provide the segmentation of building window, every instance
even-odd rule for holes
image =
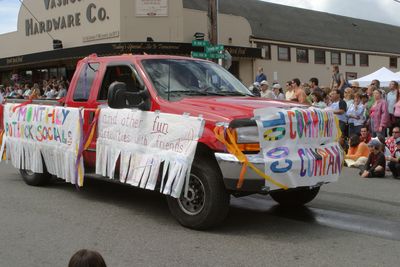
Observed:
[[[389,63],[390,68],[397,68],[397,57],[390,57],[390,65]]]
[[[263,49],[263,52],[265,52],[264,58],[268,60],[272,59],[271,58],[271,49],[270,44],[260,43],[256,43],[258,49],[259,48]]]
[[[351,80],[357,79],[357,73],[355,72],[346,72],[345,74],[347,82],[349,80]]]
[[[369,55],[367,54],[360,54],[360,66],[369,66]]]
[[[331,64],[334,65],[340,65],[341,63],[341,56],[340,52],[331,52]]]
[[[290,47],[288,47],[278,46],[278,60],[283,61],[289,61],[291,60],[290,55]]]
[[[296,51],[296,56],[297,62],[303,63],[307,63],[309,62],[308,53],[308,49],[301,48],[297,48]]]
[[[325,50],[314,50],[314,58],[315,64],[325,64],[326,62],[326,55]]]
[[[354,66],[355,64],[355,54],[353,53],[346,53],[346,65],[350,66]]]

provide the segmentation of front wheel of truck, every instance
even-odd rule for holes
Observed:
[[[217,225],[223,221],[227,215],[229,209],[230,195],[225,189],[223,182],[222,176],[216,164],[209,160],[195,159],[191,171],[187,196],[185,197],[183,191],[180,198],[167,197],[168,206],[172,214],[180,224],[191,229],[202,230],[210,228]]]
[[[317,195],[320,189],[320,187],[312,187],[314,188],[306,187],[301,187],[303,188],[299,188],[292,190],[286,191],[282,191],[270,192],[270,194],[271,198],[283,206],[290,206],[288,207],[297,206],[301,206],[313,200]]]
[[[21,170],[19,170],[22,177],[26,184],[33,186],[41,186],[45,185],[50,181],[51,175],[51,174],[46,171],[45,169],[43,173],[36,173],[29,170],[19,169]]]

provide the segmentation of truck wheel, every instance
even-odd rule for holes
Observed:
[[[304,187],[293,190],[287,191],[282,191],[270,192],[270,194],[271,198],[283,206],[301,206],[313,200],[317,195],[320,189],[320,187],[308,188],[310,187]]]
[[[183,191],[180,198],[167,197],[167,201],[170,211],[180,224],[189,228],[199,230],[206,229],[217,225],[225,219],[229,209],[230,196],[224,186],[222,176],[217,165],[209,160],[202,160],[196,159],[192,166],[189,183],[188,195],[186,199]]]
[[[48,170],[44,170],[44,173],[36,173],[29,170],[25,170],[21,169],[19,170],[22,177],[26,184],[33,186],[40,186],[44,185],[48,183],[51,177],[51,174],[46,171]]]

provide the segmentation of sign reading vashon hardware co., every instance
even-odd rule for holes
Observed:
[[[78,27],[82,26],[82,21],[85,20],[90,23],[102,22],[110,19],[107,13],[107,11],[103,6],[99,6],[98,3],[91,2],[87,2],[82,0],[43,0],[45,12],[58,11],[58,9],[62,9],[72,5],[85,5],[83,12],[77,11],[73,13],[63,14],[43,20],[38,21],[33,17],[25,19],[25,35],[30,36],[40,34],[49,33],[55,31],[71,28]],[[81,10],[81,8],[78,9],[74,7],[74,10]],[[46,14],[40,17],[47,17]]]

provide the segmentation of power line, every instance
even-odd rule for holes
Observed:
[[[37,23],[41,23],[39,21],[34,15],[31,11],[23,2],[23,0],[19,0],[19,1],[23,7],[25,7],[27,10],[36,21]],[[46,32],[53,41],[54,39],[50,34],[50,33],[46,31]]]

